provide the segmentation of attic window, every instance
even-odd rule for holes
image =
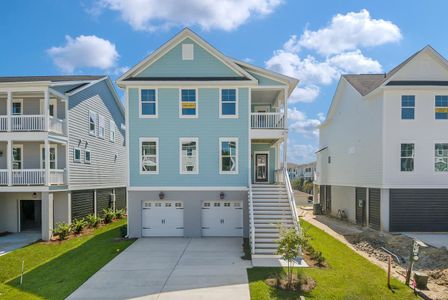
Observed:
[[[193,60],[194,58],[193,44],[182,44],[182,60]]]

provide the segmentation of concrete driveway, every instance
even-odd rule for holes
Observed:
[[[411,232],[407,232],[403,234],[414,239],[420,240],[426,244],[434,247],[439,248],[446,247],[444,248],[448,249],[448,234],[447,232],[435,233],[427,233]]]
[[[251,266],[250,261],[244,261],[240,259],[242,252],[242,238],[143,238],[138,240],[94,275],[67,299],[186,299],[223,299],[227,300],[246,299],[250,298],[246,268]]]
[[[36,241],[41,239],[41,233],[36,231],[24,231],[24,232],[8,234],[8,235],[0,237],[0,256],[4,255],[12,251],[30,244]]]

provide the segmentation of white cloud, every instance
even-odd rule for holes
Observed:
[[[288,110],[289,129],[293,132],[299,133],[308,138],[318,137],[319,132],[317,128],[322,122],[318,115],[318,119],[308,118],[306,114],[300,111],[295,108],[293,108]]]
[[[119,12],[123,20],[131,25],[134,30],[151,31],[170,28],[176,26],[191,26],[196,25],[206,30],[215,29],[220,29],[228,31],[233,30],[245,23],[252,17],[269,15],[281,4],[283,0],[222,0],[218,1],[212,0],[192,0],[188,1],[170,0],[98,0],[91,11],[98,15],[98,6]]]
[[[341,53],[331,57],[327,60],[330,65],[344,73],[378,73],[382,72],[382,67],[380,63],[374,59],[370,58],[364,56],[358,48],[357,50],[350,52]]]
[[[295,144],[289,143],[288,146],[288,160],[289,162],[300,163],[307,163],[316,160],[315,152],[318,151],[316,147],[310,144]]]
[[[318,86],[314,85],[309,85],[302,87],[300,86],[295,89],[292,93],[288,101],[289,104],[292,104],[300,102],[306,103],[310,103],[314,101],[319,95],[320,93],[320,89]]]
[[[47,52],[51,57],[56,65],[65,73],[73,73],[76,69],[84,67],[91,67],[106,70],[114,67],[119,56],[119,55],[114,44],[109,41],[93,35],[87,36],[81,35],[75,38],[67,35],[66,38],[66,45],[59,47],[53,47],[47,50]]]
[[[402,37],[399,27],[390,21],[379,19],[372,19],[369,12],[365,9],[358,12],[350,12],[344,15],[338,14],[332,18],[331,22],[328,26],[315,31],[305,30],[300,39],[295,38],[295,43],[288,46],[294,48],[304,47],[309,49],[313,49],[320,53],[325,55],[339,53],[348,50],[353,50],[362,47],[370,47],[377,46],[393,42],[398,42]]]

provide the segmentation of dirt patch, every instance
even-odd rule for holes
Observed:
[[[314,289],[317,285],[315,280],[309,276],[298,276],[297,274],[293,274],[292,283],[291,285],[288,285],[288,282],[284,275],[279,275],[277,274],[273,277],[269,278],[265,280],[265,283],[270,286],[275,288],[288,291],[292,291],[308,293]]]

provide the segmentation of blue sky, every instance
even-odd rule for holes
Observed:
[[[289,161],[306,162],[313,159],[313,154],[318,146],[318,133],[315,128],[325,117],[339,77],[341,73],[371,73],[388,71],[403,60],[429,43],[443,55],[447,57],[446,13],[448,2],[442,0],[426,1],[398,0],[391,1],[373,0],[369,1],[351,0],[342,1],[258,0],[191,0],[187,1],[167,0],[108,0],[72,1],[40,0],[41,1],[2,1],[0,9],[4,12],[0,26],[3,36],[1,44],[0,76],[25,75],[88,74],[108,74],[114,79],[162,44],[185,26],[190,27],[226,55],[294,76],[302,81],[290,102],[290,132]]]

